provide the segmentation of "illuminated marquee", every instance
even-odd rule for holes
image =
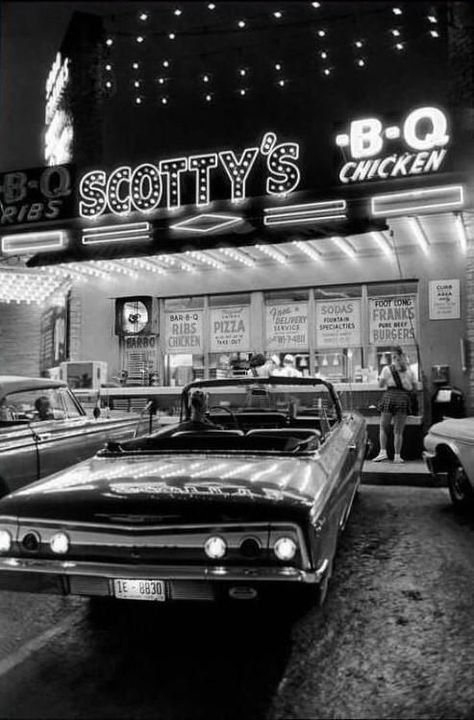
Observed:
[[[58,52],[47,79],[46,86],[45,131],[45,160],[48,165],[68,163],[72,158],[73,125],[71,116],[64,107],[64,96],[70,81],[70,58],[62,58],[61,53]]]
[[[424,174],[438,171],[444,161],[447,151],[445,146],[449,143],[448,124],[446,116],[440,109],[433,107],[421,107],[410,112],[403,123],[403,127],[391,126],[384,128],[381,121],[376,118],[368,118],[351,122],[349,134],[341,134],[336,137],[336,144],[342,148],[348,148],[352,159],[344,164],[339,173],[339,180],[344,183],[362,182],[373,179],[377,180],[412,175]],[[409,151],[382,156],[386,140],[403,140]]]
[[[266,158],[267,175],[266,192],[271,195],[287,195],[296,189],[300,181],[300,171],[294,161],[299,158],[299,143],[289,142],[277,144],[277,136],[273,133],[266,133],[259,146],[245,148],[238,156],[231,150],[175,158],[159,161],[157,165],[150,163],[144,163],[135,168],[124,166],[116,168],[109,174],[101,170],[92,170],[81,177],[79,185],[79,215],[84,218],[95,218],[109,211],[117,215],[126,215],[132,212],[148,213],[156,210],[162,201],[169,211],[181,208],[181,182],[183,173],[192,173],[195,178],[195,206],[204,206],[210,204],[210,188],[211,174],[221,166],[230,183],[230,200],[236,203],[246,200],[246,184],[259,154]]]

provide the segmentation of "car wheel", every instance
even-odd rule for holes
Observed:
[[[464,468],[458,464],[448,470],[448,487],[451,499],[454,506],[465,509],[467,508],[471,509],[474,505],[474,491],[467,477]]]

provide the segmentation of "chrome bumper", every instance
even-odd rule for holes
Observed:
[[[149,565],[132,566],[123,564],[96,563],[35,559],[4,558],[0,558],[0,589],[38,593],[97,596],[113,596],[113,579],[134,579],[161,580],[168,584],[168,599],[187,599],[185,595],[197,595],[191,599],[215,599],[202,590],[215,584],[227,585],[236,583],[262,587],[270,583],[303,584],[317,584],[322,578],[328,562],[323,562],[319,570],[309,572],[289,567],[261,567],[257,568],[226,566],[187,566],[181,567]]]

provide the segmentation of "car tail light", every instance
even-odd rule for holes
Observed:
[[[70,542],[69,538],[67,534],[63,532],[57,532],[51,537],[50,544],[51,549],[54,553],[59,554],[66,554],[69,549]]]
[[[0,530],[0,552],[7,552],[10,550],[12,542],[12,537],[9,531],[5,530]]]
[[[24,549],[29,552],[36,552],[39,548],[40,542],[40,538],[38,533],[30,531],[30,532],[26,533],[22,539],[21,543]]]
[[[223,558],[225,554],[227,549],[227,545],[225,541],[222,537],[218,536],[210,536],[206,541],[204,547],[205,552],[208,557],[212,559],[218,559]]]
[[[274,552],[278,559],[283,561],[287,561],[291,560],[295,557],[297,550],[297,544],[292,538],[288,537],[281,537],[274,543]]]
[[[240,551],[243,556],[247,558],[255,558],[259,556],[261,547],[259,542],[254,538],[245,538],[241,543],[240,547]]]

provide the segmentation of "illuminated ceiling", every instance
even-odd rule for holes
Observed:
[[[295,234],[286,243],[247,246],[240,248],[223,248],[107,261],[103,260],[61,264],[39,268],[28,268],[24,266],[29,256],[4,258],[0,268],[0,302],[33,302],[47,305],[53,303],[56,297],[64,293],[75,283],[111,278],[130,277],[187,273],[203,273],[242,268],[262,268],[270,270],[276,264],[324,263],[375,258],[383,254],[390,255],[416,251],[428,255],[431,249],[445,245],[448,252],[466,252],[468,242],[474,238],[474,213],[465,211],[461,214],[446,213],[415,217],[400,217],[389,220],[389,230],[384,232],[371,232],[339,238],[319,238],[315,240],[305,240]]]

